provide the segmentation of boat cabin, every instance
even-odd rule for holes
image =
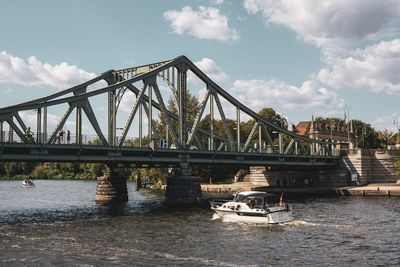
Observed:
[[[245,191],[239,193],[235,195],[233,202],[245,203],[251,208],[263,208],[267,206],[268,206],[267,200],[266,198],[270,195],[265,192],[257,191]]]

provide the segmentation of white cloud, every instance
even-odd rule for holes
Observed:
[[[33,112],[29,111],[20,111],[19,114],[26,125],[27,126],[31,127],[32,131],[36,131],[37,123],[37,114]],[[47,113],[47,120],[48,134],[49,136],[52,132],[52,131],[58,124],[61,119],[61,116],[54,114],[51,113]]]
[[[342,50],[362,41],[374,39],[390,32],[388,29],[390,22],[398,20],[400,13],[400,2],[396,0],[353,0],[351,1],[345,0],[244,0],[244,7],[251,13],[256,13],[261,12],[267,23],[274,23],[283,25],[295,31],[299,38],[305,41],[323,49],[322,52],[329,58],[335,54],[343,52]]]
[[[377,130],[378,130],[382,131],[386,129],[391,132],[396,133],[398,132],[396,120],[398,120],[399,117],[397,113],[392,113],[390,114],[382,115],[372,118],[370,122],[367,123],[369,123]]]
[[[400,77],[398,73],[400,66],[400,39],[396,39],[388,42],[380,42],[379,44],[368,46],[367,48],[354,50],[350,57],[337,58],[331,62],[331,65],[319,71],[318,77],[320,81],[330,86],[337,88],[345,86],[360,89],[367,89],[374,92],[385,92],[389,94],[400,94]]]
[[[327,112],[330,110],[342,110],[345,106],[344,100],[339,98],[336,92],[320,86],[319,81],[306,81],[299,87],[289,85],[281,81],[271,80],[254,79],[252,80],[236,80],[228,91],[234,97],[239,101],[255,111],[259,110],[267,106],[279,110],[282,108],[293,110],[297,110],[316,109]],[[204,73],[214,81],[218,83],[228,82],[230,78],[212,59],[204,58],[195,63]],[[227,111],[228,116],[233,116],[237,112],[234,109]],[[205,88],[203,88],[200,95],[203,95]],[[221,99],[225,106],[227,102]]]
[[[90,73],[78,68],[77,66],[64,63],[53,65],[39,61],[35,56],[28,57],[27,62],[20,58],[10,55],[4,51],[0,53],[0,83],[7,84],[15,84],[27,86],[48,86],[63,89],[71,87],[93,78],[97,76],[93,73]]]
[[[7,88],[3,90],[5,94],[10,94],[14,92],[14,90],[10,88]]]
[[[127,90],[121,100],[119,108],[121,108],[121,110],[129,114],[132,108],[136,102],[136,98],[134,93],[129,90]]]
[[[337,88],[347,87],[391,94],[400,94],[400,76],[395,72],[400,66],[400,39],[375,43],[383,39],[390,40],[394,36],[398,36],[398,25],[400,21],[400,1],[392,0],[338,0],[334,1],[326,0],[244,0],[244,6],[250,14],[261,13],[266,22],[282,25],[294,31],[300,39],[321,49],[323,62],[327,65],[318,72],[318,81],[326,86]],[[365,44],[371,44],[365,48]]]
[[[211,5],[212,4],[219,5],[223,4],[224,0],[210,0]]]
[[[195,65],[201,70],[210,78],[215,82],[218,84],[219,83],[225,82],[229,80],[229,76],[211,59],[208,58],[204,58],[199,61],[194,62]]]
[[[322,110],[335,109],[343,109],[345,105],[343,100],[339,98],[336,92],[317,86],[313,81],[306,81],[299,87],[288,85],[283,82],[275,80],[238,80],[233,83],[233,87],[228,91],[237,99],[248,106],[253,110],[258,110],[267,106],[279,110],[283,108],[295,110],[316,109]]]
[[[221,41],[238,40],[239,38],[239,34],[237,30],[228,26],[228,18],[225,16],[220,14],[220,10],[216,8],[200,6],[198,11],[193,10],[188,6],[184,6],[181,11],[173,10],[166,11],[163,15],[165,19],[169,21],[173,31],[177,34],[188,34],[199,39],[204,39]]]

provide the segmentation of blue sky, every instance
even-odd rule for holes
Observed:
[[[378,130],[389,129],[394,131],[393,118],[400,115],[398,102],[400,91],[400,35],[399,30],[400,2],[393,0],[249,0],[239,1],[215,0],[177,1],[114,1],[88,0],[52,1],[48,0],[26,1],[17,0],[9,1],[0,0],[0,81],[1,107],[40,97],[73,86],[109,69],[116,69],[171,59],[184,54],[225,89],[255,111],[265,107],[271,107],[288,118],[290,123],[307,120],[313,116],[344,116],[345,111],[350,113],[350,117],[369,122]]]

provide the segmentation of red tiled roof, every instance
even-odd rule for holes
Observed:
[[[308,133],[310,129],[311,122],[309,121],[302,121],[298,123],[296,127],[295,125],[294,133],[295,132],[300,135],[301,135],[305,136],[304,135],[308,134]]]

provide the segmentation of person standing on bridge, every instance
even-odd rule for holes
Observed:
[[[56,137],[56,143],[59,144],[60,144],[60,132],[57,132]]]
[[[60,140],[61,141],[59,142],[64,143],[64,133],[65,133],[63,129],[59,132]]]
[[[70,132],[71,131],[67,130],[67,144],[70,144],[70,139],[71,137]]]

